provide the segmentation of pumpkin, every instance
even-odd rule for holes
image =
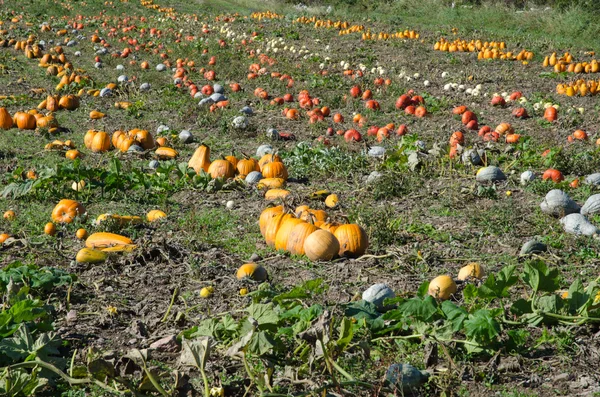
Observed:
[[[374,284],[362,293],[362,299],[373,304],[380,310],[384,308],[383,302],[387,299],[391,299],[395,298],[395,294],[392,289],[385,284],[382,283],[378,284]]]
[[[282,214],[284,209],[282,205],[278,206],[273,206],[269,207],[262,211],[259,220],[259,224],[261,235],[264,237],[267,228],[271,221],[278,215]]]
[[[192,156],[188,163],[188,167],[192,168],[197,172],[195,173],[200,173],[200,170],[207,172],[211,164],[210,159],[210,150],[208,146],[201,144],[196,150]]]
[[[155,153],[158,158],[162,160],[174,159],[178,156],[178,152],[174,149],[167,147],[160,147],[156,149]]]
[[[230,162],[234,167],[235,168],[237,168],[238,160],[234,155],[228,155],[230,156],[225,156],[225,158],[224,159]]]
[[[112,145],[116,148],[119,148],[121,142],[125,137],[126,135],[124,131],[118,130],[112,134],[111,141]]]
[[[80,105],[79,99],[80,98],[75,95],[70,94],[65,96],[61,97],[58,104],[61,109],[73,110],[77,109]]]
[[[461,115],[467,111],[468,110],[466,106],[463,105],[455,107],[452,111],[452,113],[456,115]]]
[[[580,206],[576,202],[572,200],[568,194],[559,189],[553,189],[548,192],[540,205],[541,211],[546,214],[558,217],[562,217],[572,213],[576,213],[580,211]]]
[[[81,153],[76,149],[70,149],[72,150],[68,150],[65,154],[65,157],[68,159],[73,160],[80,157]]]
[[[265,194],[265,199],[270,201],[280,199],[284,199],[291,194],[288,190],[282,189],[269,189]]]
[[[4,107],[0,107],[0,129],[8,130],[9,129],[13,127],[13,120],[9,112]]]
[[[91,149],[93,153],[105,152],[109,150],[111,144],[109,135],[103,131],[98,131],[94,136],[91,145]]]
[[[362,227],[356,224],[344,224],[335,229],[334,236],[338,239],[340,246],[339,255],[342,257],[350,257],[355,258],[364,254],[368,247],[368,236]]]
[[[87,239],[88,235],[88,233],[85,229],[81,228],[76,231],[76,237],[81,240]]]
[[[44,228],[44,233],[50,236],[54,236],[56,233],[56,227],[54,223],[50,222],[46,224]]]
[[[36,119],[36,124],[38,128],[44,128],[48,129],[58,127],[58,123],[54,117],[49,115],[50,116],[43,116]]]
[[[328,215],[325,210],[320,210],[306,209],[301,211],[297,212],[296,216],[301,219],[305,220],[305,221],[314,223],[319,222],[324,222],[328,219]]]
[[[312,261],[329,261],[338,255],[340,249],[338,240],[329,230],[319,229],[307,236],[304,242],[304,254]]]
[[[156,139],[156,144],[159,146],[167,146],[168,144],[167,138],[165,137],[160,137]]]
[[[584,215],[577,213],[572,213],[562,218],[560,222],[563,226],[565,232],[576,235],[592,236],[596,234],[599,234],[600,230],[587,219]]]
[[[86,247],[91,248],[97,248],[102,250],[117,251],[129,250],[135,247],[130,239],[124,236],[112,233],[102,232],[97,232],[89,236],[86,241]]]
[[[215,179],[220,178],[228,179],[234,177],[235,173],[235,169],[232,163],[228,161],[223,159],[219,159],[212,162],[209,167],[207,172],[211,175],[211,177]]]
[[[93,140],[98,131],[94,130],[88,130],[84,137],[84,144],[86,147],[87,148],[91,150]]]
[[[136,143],[133,139],[128,137],[124,135],[117,138],[118,149],[122,152],[127,152],[130,147]]]
[[[0,244],[4,243],[10,236],[6,233],[2,233],[1,235],[0,233]]]
[[[253,263],[248,263],[239,267],[237,271],[236,276],[238,280],[250,279],[254,281],[263,281],[267,280],[268,275],[266,269],[259,264]]]
[[[470,278],[480,279],[484,277],[485,273],[482,267],[479,263],[469,263],[460,269],[457,279],[462,281],[466,280]]]
[[[294,217],[290,217],[285,220],[281,225],[277,233],[275,240],[275,250],[286,250],[289,237],[293,228],[297,225],[302,223],[306,223],[305,221]]]
[[[520,141],[521,135],[519,134],[508,134],[505,139],[506,141],[506,143],[518,143],[519,139]]]
[[[14,122],[19,129],[26,130],[32,130],[36,128],[36,118],[31,114],[23,112],[17,112],[14,116]]]
[[[334,234],[337,229],[340,225],[340,224],[333,222],[325,222],[321,224],[320,223],[319,228],[326,230]]]
[[[331,194],[327,196],[325,200],[325,205],[330,208],[334,208],[338,205],[339,199],[337,195],[338,194]]]
[[[244,177],[247,176],[250,172],[255,171],[260,171],[260,167],[255,159],[250,158],[248,159],[243,159],[239,161],[238,162],[236,166],[237,170],[240,175]]]
[[[501,123],[495,128],[495,132],[496,132],[501,135],[508,134],[513,134],[514,132],[514,130],[510,123]]]
[[[92,111],[91,111],[89,115],[91,119],[95,120],[98,119],[104,118],[106,116],[104,113],[94,110]]]
[[[547,180],[551,180],[556,183],[560,182],[564,180],[564,176],[563,175],[559,170],[553,169],[549,169],[544,172],[542,176],[542,180],[546,181]]]
[[[519,107],[521,108],[517,108],[512,111],[512,114],[514,117],[523,119],[528,118],[528,114],[525,108]]]
[[[259,189],[265,189],[263,188],[272,189],[279,189],[285,186],[286,185],[286,181],[284,179],[280,178],[263,178],[261,179],[260,179],[257,185],[258,190]]]
[[[264,177],[267,178],[279,178],[287,180],[288,176],[287,170],[285,166],[282,162],[274,161],[276,162],[271,162],[264,165],[261,170]]]
[[[262,170],[266,164],[268,164],[272,162],[280,162],[282,161],[279,155],[275,154],[265,154],[258,162],[260,170],[262,171]]]
[[[586,132],[582,130],[577,130],[573,133],[573,137],[578,140],[587,140],[588,138],[588,136]]]
[[[163,218],[166,218],[167,216],[168,215],[164,212],[160,210],[152,210],[147,213],[146,217],[149,222],[153,222]]]
[[[110,214],[107,213],[99,215],[96,219],[96,225],[100,225],[104,221],[111,220],[120,226],[131,224],[139,224],[143,222],[142,218],[138,216],[131,216],[127,215],[123,216],[115,214]]]
[[[464,138],[464,134],[460,131],[456,131],[451,135],[450,140],[450,145],[451,147],[455,147],[458,145],[464,146],[465,141]]]
[[[452,294],[456,293],[457,289],[457,285],[451,277],[447,275],[442,275],[435,278],[430,282],[428,290],[428,294],[439,300],[448,300]]]
[[[557,111],[555,107],[551,106],[549,106],[549,107],[545,109],[544,115],[544,119],[545,119],[550,122],[552,122],[556,120],[557,118]]]
[[[318,227],[313,224],[309,223],[300,223],[291,230],[287,240],[286,249],[290,254],[295,255],[305,255],[304,244],[307,238],[314,232],[318,230]]]
[[[129,137],[135,140],[145,150],[151,149],[155,147],[155,143],[153,137],[147,130],[136,129],[129,131]]]
[[[64,199],[59,201],[59,202],[54,208],[51,216],[53,221],[57,223],[72,223],[76,216],[80,216],[84,215],[85,211],[84,207],[78,202],[74,200]]]
[[[12,210],[8,210],[3,214],[3,218],[9,221],[11,221],[15,219],[16,217],[16,215],[14,211]]]
[[[485,183],[501,181],[506,180],[506,176],[501,169],[495,166],[482,167],[484,168],[479,169],[476,175],[476,181],[481,183]]]
[[[94,264],[101,263],[105,261],[107,257],[106,253],[102,251],[90,248],[83,248],[79,250],[76,256],[76,262],[81,263],[87,263]]]
[[[55,96],[49,95],[46,99],[46,110],[50,111],[51,112],[55,112],[59,110],[59,107],[57,98]]]
[[[289,219],[294,217],[293,215],[283,212],[274,216],[271,219],[266,225],[264,231],[264,235],[266,243],[270,247],[275,247],[276,237],[278,232],[282,224]]]
[[[462,115],[462,117],[461,119],[463,124],[467,125],[470,121],[474,120],[477,121],[477,117],[474,112],[469,111],[465,111]]]

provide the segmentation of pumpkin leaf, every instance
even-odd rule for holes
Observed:
[[[352,302],[346,306],[345,311],[345,316],[352,317],[358,320],[365,319],[369,323],[376,319],[376,318],[380,317],[380,313],[377,311],[377,307],[373,304],[363,300],[359,300],[361,301]]]
[[[444,301],[441,306],[441,310],[445,315],[448,320],[452,323],[452,331],[457,332],[462,328],[464,320],[468,317],[468,312],[463,308],[458,306],[450,301]]]
[[[468,319],[464,322],[465,328],[465,333],[468,339],[477,341],[478,343],[489,344],[495,341],[501,330],[499,322],[494,317],[492,311],[485,309],[481,309],[469,315]]]
[[[542,260],[535,260],[534,261],[530,261],[525,264],[523,276],[523,281],[526,283],[535,291],[555,292],[559,287],[559,274],[558,269],[554,269],[550,270]]]
[[[248,315],[253,318],[257,322],[259,327],[263,325],[276,325],[279,321],[279,316],[277,312],[273,309],[273,303],[262,304],[254,303],[247,308]]]
[[[585,306],[588,301],[590,297],[587,293],[585,293],[584,287],[580,279],[578,278],[573,281],[570,287],[568,293],[569,301],[569,311],[572,313],[578,313],[581,308]]]
[[[490,299],[507,297],[509,288],[515,284],[518,280],[518,277],[514,274],[516,267],[514,264],[503,268],[497,273],[489,276],[484,284],[479,287],[478,296],[484,298]]]
[[[342,351],[349,345],[352,340],[354,333],[354,325],[350,319],[351,318],[344,317],[341,322],[339,329],[339,336],[337,341],[337,345]]]

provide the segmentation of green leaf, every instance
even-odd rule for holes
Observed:
[[[515,315],[520,317],[524,315],[525,314],[532,313],[531,301],[524,299],[519,299],[513,303],[510,309],[510,312]]]
[[[377,307],[373,304],[363,300],[359,300],[361,301],[352,302],[346,305],[345,312],[345,316],[352,317],[358,320],[365,319],[369,323],[373,320],[381,316],[381,314],[377,311]]]
[[[554,295],[549,295],[540,297],[536,302],[536,307],[543,311],[543,312],[548,313],[558,314],[563,304],[563,302],[558,295],[552,294]]]
[[[472,314],[471,313],[466,321],[465,319],[465,333],[467,337],[480,343],[490,343],[495,341],[501,330],[498,321],[493,316],[491,311],[486,309],[480,309]]]
[[[465,301],[469,303],[474,301],[474,300],[478,295],[478,288],[473,284],[468,284],[463,290],[463,297]]]
[[[490,275],[487,279],[484,284],[479,287],[478,296],[484,298],[490,299],[507,297],[509,288],[515,284],[518,280],[518,277],[514,274],[516,267],[514,264],[503,268],[498,273]]]
[[[426,282],[421,283],[417,291],[417,297],[423,298],[427,296],[428,294],[429,285],[429,281],[424,281]]]
[[[273,309],[273,302],[265,304],[253,303],[246,310],[250,317],[254,318],[257,322],[260,328],[261,325],[276,325],[279,321],[279,316],[277,312]]]
[[[452,329],[455,333],[462,329],[463,324],[464,320],[468,317],[468,312],[463,308],[458,306],[450,301],[444,301],[441,306],[442,311],[446,317],[452,324]]]
[[[542,260],[535,260],[534,261],[530,261],[525,264],[523,276],[523,281],[529,285],[533,289],[537,291],[554,292],[559,288],[559,274],[558,269],[554,269],[550,270]]]
[[[294,288],[290,291],[276,296],[272,299],[275,303],[279,303],[286,300],[295,299],[305,299],[313,296],[316,294],[320,294],[326,291],[327,287],[324,283],[323,279],[316,279],[307,281],[301,285]]]
[[[505,345],[508,352],[514,352],[521,353],[525,348],[530,334],[527,330],[523,329],[511,329],[506,332],[508,336],[508,340]]]
[[[427,322],[432,320],[437,312],[437,303],[435,299],[428,295],[423,299],[419,298],[415,298],[408,300],[398,307],[400,308],[396,309],[401,313],[402,313],[403,317],[410,317],[418,320]]]
[[[589,302],[590,296],[586,293],[583,285],[580,279],[576,278],[569,288],[568,294],[569,312],[573,314],[577,313]]]
[[[263,355],[268,353],[273,350],[276,344],[272,337],[268,333],[264,331],[260,331],[253,334],[251,339],[247,346],[247,351],[253,354],[259,355]]]
[[[339,336],[337,341],[337,345],[342,351],[349,345],[352,340],[354,333],[354,325],[350,318],[344,317],[339,327]]]

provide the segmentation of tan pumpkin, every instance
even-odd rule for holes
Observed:
[[[173,159],[177,157],[178,153],[175,149],[167,147],[160,147],[156,149],[155,153],[159,159],[165,159],[163,160]]]
[[[303,223],[307,223],[301,219],[295,218],[287,218],[281,225],[277,233],[275,240],[275,250],[287,250],[287,245],[288,239],[293,228],[297,225]]]
[[[216,160],[211,163],[207,171],[214,179],[218,178],[222,178],[226,179],[233,178],[235,174],[235,169],[229,161],[222,159]]]
[[[89,248],[99,249],[103,251],[120,251],[129,250],[136,247],[133,244],[132,240],[124,236],[112,233],[104,232],[100,232],[91,234],[86,240],[86,247]]]
[[[332,233],[327,230],[319,229],[310,234],[305,240],[304,247],[305,255],[312,261],[329,261],[336,257],[340,249],[339,243],[336,237]]]
[[[111,144],[109,135],[105,131],[100,131],[95,134],[91,144],[91,148],[92,152],[96,153],[105,152],[109,150]]]
[[[334,235],[337,238],[340,245],[339,255],[354,258],[358,257],[364,254],[368,247],[368,236],[361,226],[354,224],[345,224],[340,226],[335,230]]]
[[[75,95],[70,94],[60,98],[58,105],[59,105],[59,108],[69,110],[75,110],[80,106],[79,97]]]
[[[76,216],[82,216],[85,212],[84,208],[78,201],[68,199],[64,199],[59,201],[59,202],[54,208],[51,216],[53,221],[57,223],[72,223]]]
[[[168,215],[164,212],[160,210],[152,210],[150,211],[149,211],[146,217],[149,222],[153,222],[163,218],[166,218],[167,216]]]
[[[257,187],[259,189],[279,189],[285,186],[286,185],[286,181],[284,179],[280,178],[263,178],[258,182]]]
[[[188,163],[188,167],[192,168],[197,172],[195,173],[200,173],[200,170],[208,171],[211,164],[210,159],[210,148],[202,143],[196,150],[191,158]]]
[[[152,135],[146,130],[137,129],[129,132],[129,136],[139,143],[139,144],[144,150],[149,150],[155,147],[155,143]]]
[[[9,129],[13,127],[13,119],[8,111],[4,107],[0,107],[0,129],[8,130]]]
[[[46,99],[46,110],[47,110],[51,112],[55,112],[59,110],[59,107],[58,100],[55,96],[49,95]]]
[[[271,201],[280,199],[284,199],[290,195],[291,194],[288,190],[282,189],[269,189],[265,194],[265,198],[266,200]]]
[[[314,232],[318,230],[318,227],[311,223],[300,223],[291,230],[287,240],[286,249],[290,254],[295,255],[305,255],[304,244],[306,239]]]

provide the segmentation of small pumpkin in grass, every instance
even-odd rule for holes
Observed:
[[[59,201],[59,202],[54,208],[51,216],[53,221],[57,223],[72,223],[76,216],[82,216],[85,212],[84,208],[78,201],[68,199],[64,199]]]
[[[262,211],[259,220],[259,224],[261,235],[265,238],[265,233],[268,226],[273,219],[277,216],[283,213],[284,209],[282,205],[277,206],[273,206],[269,207]]]
[[[85,229],[81,228],[76,231],[76,235],[77,239],[82,240],[83,240],[87,239],[88,235],[88,233]]]
[[[225,158],[224,159],[230,162],[234,167],[235,168],[237,168],[237,165],[239,160],[233,155],[228,155],[230,156],[225,156]]]
[[[90,119],[94,120],[104,118],[106,115],[104,113],[94,110],[89,113]]]
[[[560,182],[564,180],[564,176],[563,175],[559,170],[553,169],[549,169],[544,172],[542,176],[542,180],[551,180],[556,183]]]
[[[198,174],[202,169],[207,173],[211,164],[210,157],[210,148],[202,143],[196,150],[192,156],[188,163],[188,167],[193,168]]]
[[[318,227],[311,223],[299,223],[291,230],[287,240],[286,249],[290,254],[297,255],[305,255],[304,244],[307,238],[313,233],[319,229]]]
[[[98,131],[94,136],[91,144],[91,148],[92,152],[96,153],[105,152],[109,150],[111,144],[109,135],[103,131]]]
[[[126,133],[125,132],[121,130],[117,130],[112,134],[111,141],[112,145],[116,148],[119,148],[120,144],[121,141],[126,137]],[[85,136],[84,139],[85,141]]]
[[[278,189],[282,188],[286,185],[286,181],[284,179],[280,178],[263,178],[261,179],[260,179],[257,185],[258,190],[259,189]]]
[[[0,233],[0,244],[4,243],[10,236],[6,233],[2,233],[1,235]]]
[[[519,139],[520,141],[521,135],[519,134],[507,134],[505,140],[506,138],[506,143],[510,143],[510,144],[514,143],[518,143]]]
[[[450,138],[450,142],[449,142],[451,147],[455,147],[458,145],[464,146],[465,141],[464,136],[464,135],[461,131],[457,131],[452,134]]]
[[[19,129],[26,130],[32,130],[36,128],[36,118],[31,114],[23,112],[17,112],[14,116],[14,122]]]
[[[457,290],[457,285],[451,277],[447,275],[442,275],[435,278],[430,282],[428,290],[428,294],[432,296],[437,299],[444,300],[448,300]]]
[[[526,109],[522,107],[518,108],[517,108],[512,111],[512,114],[514,117],[523,119],[528,118],[528,114]]]
[[[312,261],[327,261],[331,260],[337,256],[340,249],[339,243],[337,239],[329,230],[320,229],[311,233],[304,241],[304,251],[307,257]]]
[[[588,139],[588,135],[585,131],[578,129],[573,133],[573,137],[578,140],[586,140]]]
[[[166,137],[160,137],[156,139],[156,143],[157,145],[163,147],[161,146],[166,146],[168,145],[168,141]]]
[[[452,113],[456,115],[461,115],[467,111],[468,110],[466,106],[462,105],[460,106],[458,106],[453,109]]]
[[[135,129],[130,131],[128,135],[137,142],[138,142],[141,147],[145,150],[149,150],[154,148],[155,144],[153,136],[146,130]]]
[[[514,132],[514,130],[510,123],[501,123],[495,128],[495,132],[496,132],[501,135],[509,134],[513,134]]]
[[[265,164],[262,168],[262,173],[265,178],[279,178],[287,180],[288,176],[287,167],[281,162],[274,161],[276,162],[272,162]]]
[[[233,178],[235,174],[235,169],[232,163],[223,159],[219,159],[212,162],[209,167],[207,172],[211,175],[211,177],[215,179],[218,178],[222,178],[226,179]]]
[[[167,216],[168,215],[164,212],[160,210],[152,210],[148,212],[146,216],[148,221],[151,222],[153,222],[163,218],[166,218]]]
[[[549,106],[549,107],[545,109],[544,115],[544,119],[550,122],[552,122],[556,120],[557,118],[557,111],[555,107],[551,106]]]
[[[0,129],[8,130],[9,129],[13,127],[13,119],[10,114],[4,107],[0,107]]]
[[[368,236],[362,227],[356,224],[344,224],[335,229],[334,235],[338,239],[340,246],[339,255],[343,257],[350,257],[355,258],[364,254],[368,247]]]
[[[65,154],[65,157],[68,159],[73,160],[80,157],[81,155],[81,153],[76,149],[70,149],[72,150],[68,150]]]
[[[474,112],[469,111],[465,111],[462,115],[462,117],[461,119],[463,124],[467,125],[470,121],[474,120],[477,121],[477,117]]]
[[[334,208],[338,205],[339,199],[337,195],[338,194],[331,194],[327,196],[325,200],[325,205],[329,208]]]
[[[237,271],[236,276],[238,280],[250,279],[254,281],[263,281],[267,280],[268,275],[266,269],[259,264],[253,263],[248,263],[239,267]]]
[[[261,172],[265,165],[266,165],[272,162],[283,162],[278,154],[265,154],[258,162]]]
[[[54,236],[56,233],[56,227],[54,223],[50,222],[46,224],[44,228],[44,233],[50,236]]]
[[[16,218],[16,213],[12,210],[7,210],[3,215],[3,217],[5,220],[12,221]]]
[[[75,95],[70,94],[65,96],[61,97],[58,104],[60,109],[74,110],[78,108],[80,106],[79,97]]]
[[[297,225],[302,223],[306,223],[305,221],[294,217],[290,217],[285,220],[281,225],[277,233],[275,240],[275,250],[287,250],[287,243],[291,232],[293,228]]]
[[[466,280],[470,278],[480,279],[484,277],[485,273],[482,267],[479,263],[469,263],[460,269],[457,279],[462,281]]]

